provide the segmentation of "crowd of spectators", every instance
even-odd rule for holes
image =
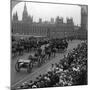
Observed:
[[[40,75],[37,77],[35,81],[24,82],[23,84],[16,88],[24,89],[33,88],[37,88],[52,87],[68,86],[79,85],[87,85],[87,42],[83,42],[76,47],[78,48],[75,48],[66,55],[65,54],[63,59],[58,62],[60,63],[51,64],[51,66],[49,70],[48,70],[46,74]]]

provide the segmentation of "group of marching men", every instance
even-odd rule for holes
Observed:
[[[48,54],[50,58],[51,54],[53,54],[55,57],[55,54],[56,52],[61,50],[62,48],[63,50],[68,47],[68,43],[66,39],[57,39],[43,40],[39,40],[39,41],[35,38],[29,38],[23,39],[25,38],[17,40],[14,38],[16,37],[12,38],[12,57],[19,56],[19,55],[23,55],[25,52],[29,52],[33,51],[37,54],[35,55],[39,55]]]

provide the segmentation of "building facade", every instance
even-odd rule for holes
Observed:
[[[42,22],[42,19],[40,18],[38,23],[34,22],[33,21],[33,17],[29,16],[27,10],[26,3],[24,6],[24,10],[22,16],[22,21],[18,21],[17,16],[18,18],[17,12],[14,16],[13,14],[12,29],[12,34],[28,35],[32,35],[43,36],[51,38],[61,38],[71,36],[73,36],[74,32],[73,34],[74,30],[74,26],[73,19],[71,18],[67,18],[67,22],[65,23],[64,24],[62,16],[61,19],[58,15],[55,20],[54,22],[54,17],[53,19],[52,17],[50,22]]]

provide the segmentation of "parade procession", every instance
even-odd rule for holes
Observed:
[[[26,89],[36,88],[57,87],[71,86],[82,85],[87,85],[88,81],[87,79],[87,75],[88,69],[87,70],[88,56],[88,45],[87,32],[88,23],[87,25],[88,11],[88,7],[87,5],[65,4],[60,3],[58,4],[38,2],[34,2],[20,1],[16,0],[16,1],[12,0],[11,3],[11,12],[12,16],[11,21],[11,90]],[[76,10],[77,11],[73,14],[74,10]],[[70,9],[70,11],[68,10],[66,9]]]

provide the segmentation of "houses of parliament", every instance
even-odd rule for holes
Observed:
[[[67,37],[76,36],[78,34],[77,30],[74,29],[79,29],[80,27],[74,25],[73,19],[72,18],[68,18],[66,19],[66,23],[63,22],[63,18],[59,18],[61,17],[57,16],[54,22],[54,18],[50,18],[52,19],[49,21],[42,21],[42,20],[40,17],[38,22],[34,22],[33,20],[33,16],[28,15],[26,4],[25,3],[23,12],[22,16],[22,20],[20,21],[18,20],[18,16],[17,11],[13,16],[12,25],[11,30],[12,34],[27,35],[39,36],[53,38],[60,38]],[[80,33],[83,31],[79,32]]]

